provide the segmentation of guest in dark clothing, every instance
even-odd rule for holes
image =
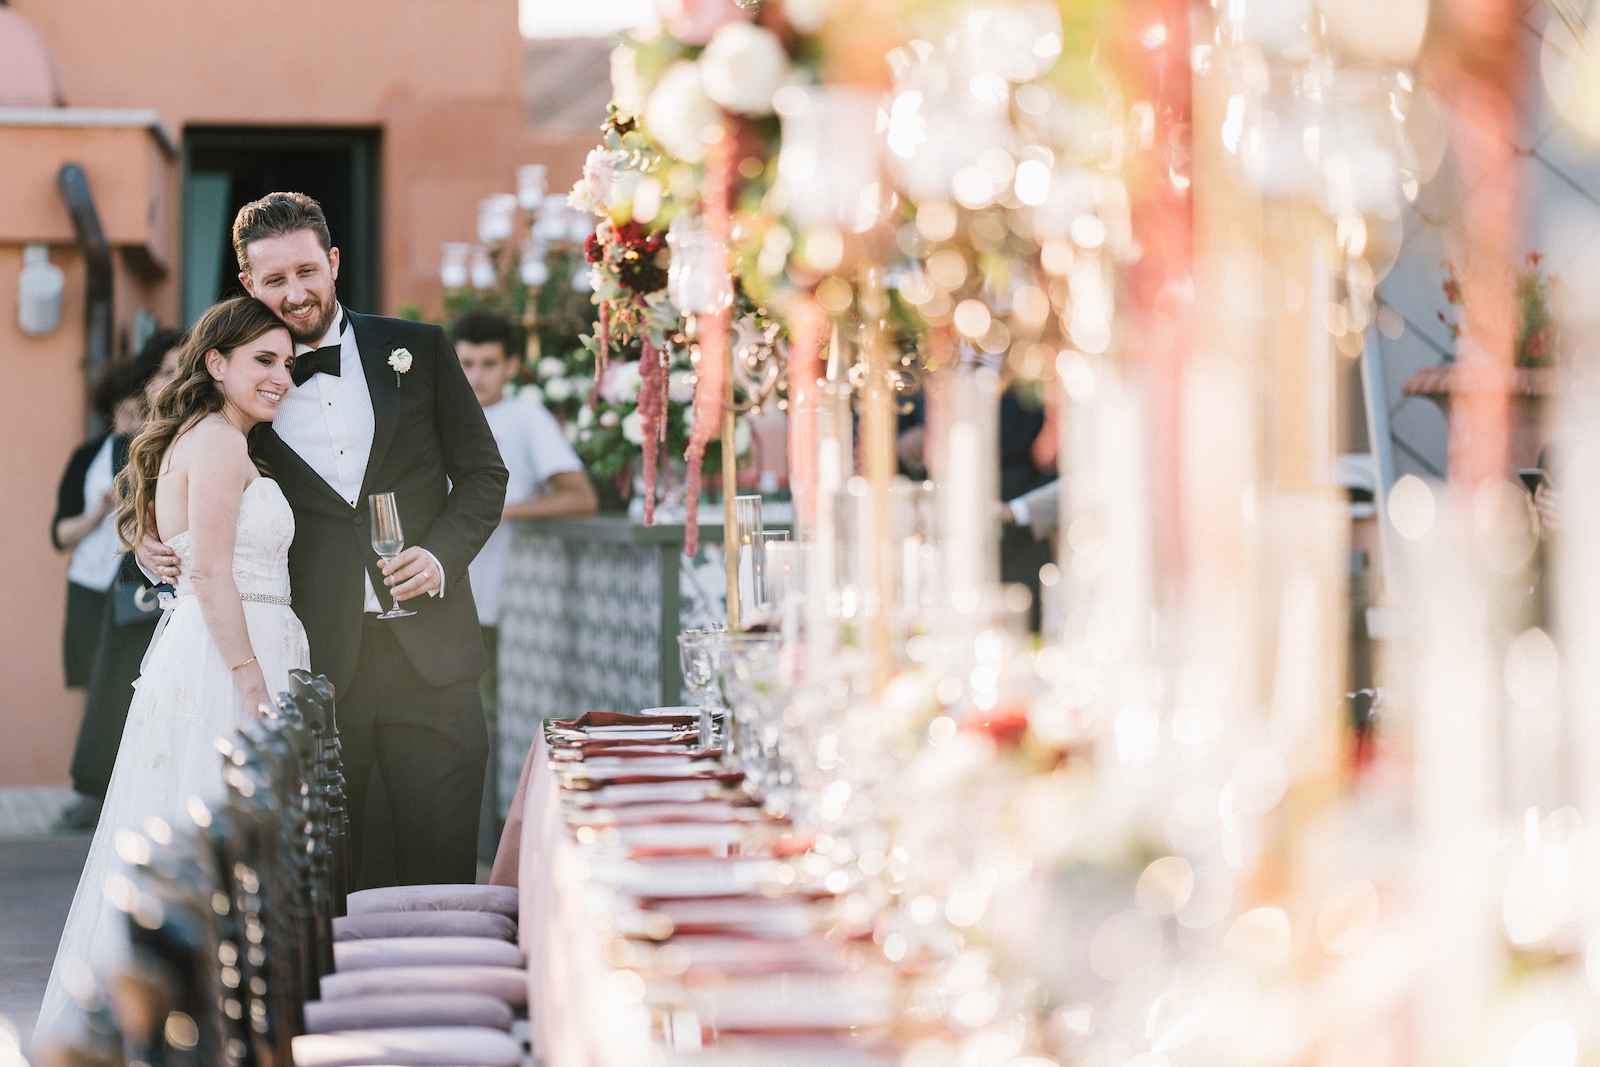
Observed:
[[[1001,396],[999,419],[1000,441],[1000,501],[1011,501],[1053,480],[1054,472],[1041,471],[1033,459],[1035,441],[1046,424],[1042,405],[1029,402],[1014,389]],[[1009,525],[1003,528],[999,552],[1002,582],[1026,585],[1032,595],[1029,617],[1030,630],[1038,632],[1041,626],[1042,587],[1040,570],[1054,558],[1051,542],[1038,539],[1030,529]]]
[[[83,797],[62,815],[63,828],[86,829],[95,825],[112,770],[140,666],[160,614],[152,591],[112,531],[104,546],[108,553],[106,584],[92,606],[80,591],[75,615],[73,587],[69,587],[69,684],[87,687],[86,707],[71,765],[72,786]],[[179,331],[161,330],[152,336],[136,358],[116,363],[104,373],[101,406],[110,408],[113,432],[81,447],[73,459],[88,471],[101,451],[105,451],[104,472],[113,479],[126,462],[132,436],[140,427],[154,398],[174,376],[183,336]],[[69,464],[58,502],[58,517],[52,532],[58,546],[77,533],[80,548],[95,535],[78,532],[97,508],[86,507],[81,488],[73,494],[73,464]],[[87,654],[74,676],[71,656]],[[96,451],[81,459],[97,441]],[[100,500],[110,496],[108,487]]]
[[[73,452],[59,486],[57,508],[51,527],[52,543],[58,552],[71,551],[63,648],[66,683],[69,688],[85,688],[94,659],[101,615],[117,569],[118,541],[114,528],[115,495],[113,489],[114,477],[126,461],[129,441],[141,423],[140,392],[142,383],[136,380],[132,363],[108,368],[96,386],[95,407],[113,428],[92,438]]]

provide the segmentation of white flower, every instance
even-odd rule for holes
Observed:
[[[601,204],[589,188],[587,182],[580,178],[567,197],[567,205],[575,211],[580,212],[586,215],[598,213],[601,209]],[[565,232],[565,225],[562,223],[562,236]],[[536,224],[536,230],[543,224],[541,219],[541,224]]]
[[[569,422],[563,425],[563,433],[569,443],[576,443],[578,438],[579,430],[574,422]]]
[[[591,150],[586,158],[583,169],[583,184],[594,199],[602,204],[606,201],[616,169],[616,162],[611,152],[603,146],[597,146]]]
[[[593,409],[586,404],[578,410],[576,422],[579,429],[585,429],[592,425],[595,420],[595,414]]]
[[[547,356],[540,359],[536,366],[536,373],[541,380],[553,378],[562,375],[566,368],[563,360],[553,356]]]
[[[741,418],[735,421],[734,442],[736,455],[746,455],[751,447],[753,432],[747,420]]]
[[[613,88],[613,98],[618,109],[619,117],[626,118],[636,117],[644,108],[646,98],[645,87],[639,75],[635,58],[635,49],[627,45],[619,45],[610,54],[610,75]]]
[[[599,391],[601,396],[612,403],[623,404],[636,402],[642,385],[642,377],[638,364],[634,362],[613,362],[607,368],[602,377]]]
[[[670,401],[678,403],[687,403],[693,399],[694,391],[694,372],[687,370],[679,370],[670,372],[668,386],[668,397]]]
[[[692,430],[694,425],[695,417],[694,407],[691,405],[686,407],[683,414],[683,418],[686,429]]]
[[[400,376],[410,370],[413,358],[407,349],[403,348],[393,349],[387,363],[395,372],[397,389],[401,384]]]
[[[788,67],[788,57],[779,39],[767,29],[744,22],[730,22],[720,28],[698,60],[704,91],[713,101],[736,113],[759,115],[770,113],[773,93],[779,88]]]
[[[538,385],[530,383],[523,386],[518,390],[517,395],[522,398],[538,403],[543,403],[545,398],[544,393]]]
[[[544,384],[544,395],[551,401],[559,403],[569,399],[571,395],[568,380],[561,378],[552,378]]]
[[[621,420],[621,427],[624,438],[635,445],[642,445],[644,438],[644,420],[639,411],[635,410]]]
[[[603,428],[610,428],[616,426],[620,419],[618,412],[615,409],[609,408],[601,413],[598,419],[599,425]]]
[[[569,398],[578,399],[585,398],[592,391],[593,383],[592,378],[580,377],[566,378]]]
[[[668,152],[682,161],[693,163],[702,161],[706,154],[706,144],[703,138],[705,129],[718,123],[721,117],[718,107],[706,93],[698,66],[693,61],[681,60],[667,68],[659,80],[646,105],[644,117],[649,130]]]
[[[805,35],[812,35],[821,30],[830,12],[831,0],[785,0],[783,7],[784,17],[796,30]]]

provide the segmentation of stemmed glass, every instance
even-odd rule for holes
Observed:
[[[375,552],[386,561],[394,559],[404,547],[404,537],[394,492],[369,495],[369,507],[371,523],[371,543]],[[414,611],[403,609],[396,598],[392,609],[376,617],[385,620],[415,615]]]

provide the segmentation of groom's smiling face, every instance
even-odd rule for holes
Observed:
[[[285,324],[296,343],[318,345],[331,325],[337,312],[335,288],[339,262],[339,250],[334,248],[324,251],[315,233],[309,228],[252,241],[246,248],[249,270],[238,276],[249,293],[266,304]]]

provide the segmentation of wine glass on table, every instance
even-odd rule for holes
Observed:
[[[369,506],[371,525],[371,543],[375,552],[384,560],[392,560],[404,549],[404,537],[394,492],[369,495]],[[416,612],[402,608],[397,598],[392,609],[377,616],[378,619],[386,620],[415,615]]]

